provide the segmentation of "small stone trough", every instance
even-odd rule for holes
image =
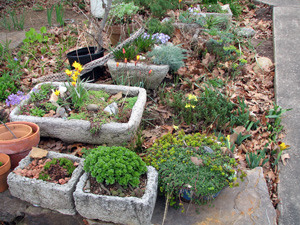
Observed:
[[[147,225],[151,224],[151,220],[155,205],[156,201],[157,194],[158,180],[158,174],[156,170],[152,167],[148,165],[147,180],[147,184],[146,188],[145,193],[142,198],[132,197],[122,197],[112,196],[98,195],[91,193],[87,193],[83,191],[84,188],[88,179],[88,174],[86,173],[83,174],[78,183],[75,191],[73,195],[75,201],[76,209],[80,215],[86,218],[91,219],[98,219],[102,221],[112,222],[116,223],[136,225]]]
[[[73,193],[76,187],[76,185],[80,177],[83,173],[83,159],[71,155],[53,152],[48,152],[46,158],[66,158],[79,163],[77,167],[73,172],[71,178],[67,183],[62,185],[58,184],[52,183],[38,179],[28,178],[11,172],[8,176],[7,180],[9,187],[10,192],[12,196],[19,198],[32,204],[60,212],[60,213],[68,215],[75,215],[76,213],[73,196]],[[20,161],[19,165],[16,169],[23,168],[31,163],[32,160],[29,155]]]
[[[158,88],[161,83],[166,76],[169,70],[169,65],[162,65],[146,64],[143,62],[138,62],[137,64],[133,63],[124,63],[120,62],[117,67],[117,63],[114,59],[110,59],[107,63],[110,73],[113,79],[118,83],[133,86],[139,86],[143,85],[147,89],[154,89]]]
[[[227,13],[201,13],[201,14],[204,18],[208,18],[212,17],[215,18],[220,21],[219,27],[224,29],[229,27],[231,25],[232,19],[232,15],[233,15],[231,10],[229,4],[225,4],[227,5],[222,6],[221,5],[222,9],[227,11]],[[200,25],[196,23],[188,23],[176,22],[172,25],[176,28],[186,33],[195,33],[197,29],[202,29],[204,28]]]
[[[142,88],[117,85],[113,85],[93,84],[87,83],[83,86],[90,90],[102,90],[111,94],[116,94],[122,91],[122,93],[131,97],[137,96],[138,97],[136,102],[132,109],[132,112],[129,121],[126,123],[119,123],[113,122],[101,125],[99,135],[93,135],[90,131],[90,127],[91,123],[89,121],[73,119],[69,120],[64,118],[40,117],[34,116],[20,115],[20,107],[28,102],[30,98],[24,100],[10,113],[10,121],[27,121],[39,124],[41,136],[46,137],[58,138],[66,142],[79,142],[95,144],[120,145],[127,143],[134,137],[141,121],[147,97],[146,90]],[[58,87],[65,84],[61,82],[52,82],[51,84]],[[40,83],[33,88],[36,89],[46,83]]]

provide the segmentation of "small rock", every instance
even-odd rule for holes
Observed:
[[[170,18],[175,18],[175,13],[172,9],[171,11],[167,12],[167,16],[172,17]]]
[[[250,28],[242,27],[244,28],[241,28],[238,32],[237,30],[237,34],[238,36],[247,37],[253,37],[255,34],[256,33],[254,29]]]
[[[99,106],[95,104],[88,104],[90,105],[86,105],[88,106],[86,107],[88,111],[98,111],[99,110]]]
[[[206,146],[203,147],[205,152],[209,153],[213,153],[213,151],[210,147]]]
[[[257,63],[256,64],[253,68],[253,71],[256,73],[261,73],[265,71],[267,72],[271,69],[270,68],[273,64],[271,60],[272,59],[270,59],[266,57],[261,57],[257,59]]]
[[[164,18],[161,22],[161,23],[165,23],[170,21],[171,20],[173,19],[169,17]]]
[[[110,115],[113,114],[115,115],[118,114],[118,107],[116,102],[114,102],[112,103],[105,108],[104,111],[109,113]]]
[[[65,179],[59,179],[58,183],[61,184],[65,184],[66,183]]]
[[[66,111],[64,107],[59,107],[56,109],[56,113],[59,117],[63,118],[67,117]]]
[[[30,157],[36,159],[40,159],[46,157],[48,153],[48,151],[40,148],[34,147],[32,147],[32,149],[30,153]],[[35,163],[36,165],[36,162]]]

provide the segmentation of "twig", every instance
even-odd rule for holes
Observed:
[[[6,124],[1,121],[0,121],[9,131],[13,136],[15,139],[18,139],[15,135]]]
[[[100,184],[101,188],[105,190],[110,196],[111,194],[111,192],[105,187],[104,186],[101,182]]]

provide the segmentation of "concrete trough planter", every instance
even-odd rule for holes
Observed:
[[[146,188],[145,193],[142,198],[132,197],[121,197],[98,195],[91,193],[87,193],[83,191],[83,187],[84,188],[88,179],[88,174],[86,173],[83,174],[78,183],[75,191],[73,195],[75,201],[76,209],[80,215],[86,218],[91,219],[99,219],[99,220],[117,223],[135,225],[146,225],[151,224],[151,220],[156,201],[157,194],[158,180],[158,174],[156,170],[152,167],[148,165],[147,180],[147,184]]]
[[[62,118],[42,117],[20,115],[20,106],[26,104],[30,99],[24,100],[10,113],[10,121],[27,121],[39,124],[41,136],[46,137],[58,138],[66,142],[79,142],[95,144],[121,145],[131,140],[135,134],[141,121],[147,97],[146,90],[142,88],[134,87],[111,85],[94,84],[88,83],[84,86],[90,90],[102,90],[114,95],[121,91],[131,97],[138,96],[138,98],[133,108],[129,121],[126,123],[117,123],[113,122],[102,125],[98,135],[92,135],[90,131],[90,121],[72,119],[70,120]],[[64,83],[58,82],[52,82],[51,84],[55,86],[64,85]],[[34,87],[36,89],[44,83],[40,83]]]
[[[202,16],[206,18],[213,17],[217,19],[221,19],[222,20],[219,26],[224,29],[229,27],[231,25],[232,19],[232,13],[229,5],[227,4],[223,6],[221,6],[222,10],[226,10],[228,12],[226,13],[201,13]],[[202,29],[204,28],[200,25],[195,23],[187,24],[189,23],[175,22],[177,23],[173,23],[174,27],[181,30],[186,33],[195,33],[197,29]]]
[[[47,158],[67,158],[80,164],[77,167],[73,172],[71,178],[67,183],[62,185],[58,184],[52,183],[38,179],[33,179],[18,175],[12,172],[9,174],[7,180],[9,187],[10,192],[12,196],[19,198],[32,204],[60,212],[60,213],[70,215],[75,215],[76,213],[73,196],[73,193],[76,187],[78,181],[83,172],[83,159],[71,155],[52,152],[48,152]],[[20,161],[19,166],[15,169],[23,168],[31,163],[32,160],[28,154],[24,159]]]
[[[141,82],[146,89],[156,89],[161,83],[167,74],[169,70],[169,65],[157,65],[151,64],[149,65],[142,62],[138,62],[135,66],[135,63],[122,63],[121,61],[117,67],[117,63],[114,59],[110,59],[107,63],[110,73],[112,77],[116,82],[128,85],[135,86],[140,86]],[[150,69],[152,72],[149,74]]]

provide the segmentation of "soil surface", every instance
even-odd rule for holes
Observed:
[[[136,197],[142,197],[145,191],[147,183],[147,178],[146,174],[145,174],[140,177],[140,183],[138,187],[134,188],[130,185],[128,186],[130,187],[125,188],[116,183],[112,185],[107,185],[98,183],[95,178],[91,177],[92,176],[89,177],[90,185],[90,191],[95,194],[104,195],[116,196],[125,197],[131,197],[129,196]]]
[[[15,174],[23,176],[30,178],[34,178],[39,179],[40,174],[50,175],[49,176],[50,179],[47,179],[47,182],[55,183],[60,184],[64,184],[68,182],[71,178],[72,177],[68,175],[67,169],[66,169],[59,165],[59,163],[50,166],[49,170],[45,170],[44,167],[46,163],[51,161],[51,159],[44,158],[42,159],[35,159],[27,166],[22,169],[20,168],[13,171]],[[78,163],[74,162],[73,166],[77,167]]]

